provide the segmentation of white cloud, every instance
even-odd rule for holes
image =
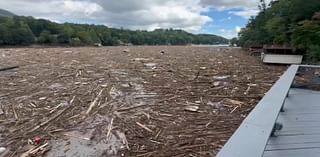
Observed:
[[[221,10],[225,10],[237,8],[257,8],[259,3],[259,0],[226,0],[201,0],[201,4],[204,6],[210,6],[217,9]]]
[[[105,9],[103,14],[109,15],[106,17],[101,17],[107,24],[118,27],[121,26],[127,26],[128,28],[139,29],[144,29],[151,30],[157,28],[177,28],[186,30],[192,32],[196,32],[200,31],[203,26],[209,22],[213,22],[211,18],[207,16],[201,15],[201,12],[205,10],[205,8],[194,5],[197,4],[189,0],[189,3],[181,3],[175,0],[168,0],[158,4],[157,1],[153,1],[150,3],[145,2],[144,4],[140,2],[134,1],[142,5],[137,5],[130,2],[132,6],[137,6],[137,9],[132,9],[123,11],[115,10],[116,9],[108,10],[111,4],[100,3]],[[115,4],[113,5],[117,6],[120,4]]]
[[[229,14],[232,14],[243,17],[244,18],[248,19],[253,16],[258,15],[256,14],[260,11],[259,10],[251,9],[253,10],[247,9],[246,10],[236,11],[229,11]]]
[[[223,33],[227,32],[226,31],[225,29],[220,29],[219,31]]]
[[[236,26],[235,29],[238,34],[241,30],[241,27],[240,26]]]
[[[33,16],[38,18],[42,18],[49,19],[55,21],[66,21],[72,19],[80,20],[83,19],[87,20],[96,19],[96,14],[102,11],[103,9],[101,6],[95,3],[88,1],[61,0],[52,0],[48,1],[36,0],[12,0],[8,1],[4,0],[0,0],[0,5],[2,9],[6,9],[16,14],[20,15],[29,16]]]
[[[183,29],[190,32],[197,33],[202,32],[204,27],[209,26],[213,28],[215,24],[212,18],[204,14],[212,9],[221,10],[234,10],[228,12],[231,14],[247,18],[257,13],[257,7],[259,0],[184,0],[45,0],[0,0],[0,8],[9,10],[19,15],[31,16],[48,19],[53,21],[68,22],[90,23],[103,24],[113,27],[120,27],[132,29],[141,29],[152,30],[156,28],[170,28]],[[225,30],[226,37],[229,37],[236,32],[235,30],[229,31]],[[219,20],[227,21],[234,20],[230,16]]]
[[[87,17],[89,17],[93,15],[93,14],[101,11],[104,9],[101,6],[95,3],[88,2],[84,1],[64,1],[61,9],[67,11],[62,13],[68,16],[77,15],[83,15]],[[59,1],[58,3],[60,3]]]
[[[236,9],[236,11],[233,11],[229,12],[229,13],[246,18],[247,20],[250,16],[254,16],[257,15],[258,11],[258,6],[260,2],[259,0],[201,0],[201,5],[222,11],[223,10],[227,10]],[[267,5],[271,0],[266,0]]]
[[[144,29],[151,30],[157,28],[170,28],[183,29],[192,32],[200,32],[204,25],[213,21],[210,17],[202,14],[204,12],[209,10],[205,7],[200,5],[200,0],[184,0],[183,2],[179,0],[102,0],[49,0],[45,1],[37,0],[0,0],[0,4],[1,8],[9,10],[20,15],[27,15],[44,18],[56,21],[66,21],[71,20],[85,23],[89,21],[93,23],[105,24],[110,26],[127,28],[132,29]]]
[[[229,21],[233,18],[229,16],[230,17],[220,19],[219,21],[222,22]]]
[[[220,35],[226,38],[230,39],[234,37],[237,37],[238,33],[241,31],[241,27],[239,26],[235,26],[235,28],[233,29],[223,29],[225,28],[220,29],[218,35]]]

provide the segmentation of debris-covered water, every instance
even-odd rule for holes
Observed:
[[[285,67],[270,65],[263,65],[258,58],[253,57],[238,49],[208,47],[172,46],[136,47],[67,48],[26,48],[0,49],[0,67],[19,66],[11,70],[0,71],[0,148],[5,148],[7,156],[46,156],[50,157],[61,156],[115,156],[158,156],[162,157],[181,156],[214,156],[248,113],[282,73]]]

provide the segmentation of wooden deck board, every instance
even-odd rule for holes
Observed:
[[[285,150],[267,151],[266,150],[263,156],[264,157],[318,157],[318,156],[320,153],[320,148],[306,148],[302,149],[297,149],[289,150],[291,149]]]
[[[283,125],[283,129],[276,132],[277,137],[270,137],[264,152],[263,157],[315,157],[319,156],[320,152],[320,92],[311,91],[311,90],[298,89],[292,88],[294,89],[290,89],[289,96],[285,102],[285,112],[279,114],[278,122],[281,122]]]

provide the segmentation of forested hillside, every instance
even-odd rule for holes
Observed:
[[[239,39],[238,43],[240,46],[247,47],[268,44],[284,45],[288,46],[292,46],[296,48],[305,50],[308,60],[312,62],[320,62],[320,0],[281,0],[273,1],[267,5],[264,0],[261,0],[260,13],[256,17],[252,17],[246,27],[239,34]]]
[[[61,24],[55,23],[47,20],[39,19],[35,19],[32,17],[26,17],[18,16],[8,17],[2,16],[0,19],[0,46],[9,45],[28,45],[35,44],[58,45],[64,45],[79,46],[101,44],[106,46],[113,45],[123,45],[127,44],[140,45],[175,45],[198,44],[224,44],[228,43],[228,39],[214,35],[203,34],[195,35],[181,30],[165,29],[159,29],[151,32],[145,31],[136,31],[121,29],[109,28],[105,26],[99,25],[73,24],[69,23]]]
[[[0,9],[0,16],[6,16],[7,17],[14,16],[16,15],[6,10]]]

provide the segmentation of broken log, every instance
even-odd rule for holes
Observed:
[[[15,69],[20,67],[18,66],[10,66],[8,67],[0,68],[0,71],[5,71]]]

